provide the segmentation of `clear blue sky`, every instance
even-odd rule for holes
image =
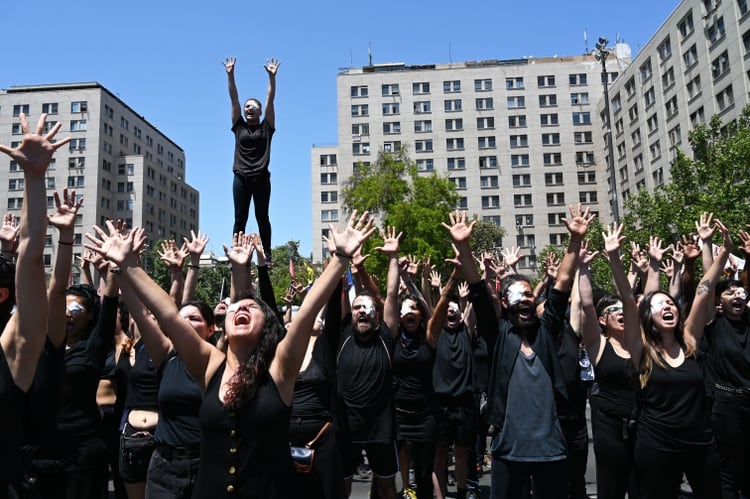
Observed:
[[[310,167],[312,146],[337,144],[336,76],[339,68],[366,66],[370,44],[374,63],[397,62],[419,64],[580,54],[584,52],[584,29],[591,49],[599,36],[629,42],[634,56],[678,5],[678,0],[613,2],[588,0],[519,2],[495,1],[462,2],[439,0],[383,0],[376,2],[310,2],[279,0],[265,2],[230,0],[207,2],[146,1],[106,2],[87,0],[72,2],[7,0],[2,7],[0,86],[98,81],[186,150],[187,181],[201,192],[200,226],[212,238],[208,248],[220,252],[222,243],[229,243],[233,220],[231,195],[233,142],[225,72],[219,60],[232,54],[238,58],[236,73],[240,99],[255,96],[265,100],[267,77],[262,65],[269,56],[282,61],[277,78],[276,119],[277,128],[272,151],[272,190],[271,213],[274,246],[290,240],[301,240],[301,254],[308,255],[312,249]],[[248,231],[258,230],[251,212]]]

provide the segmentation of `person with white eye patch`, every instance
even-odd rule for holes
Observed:
[[[719,455],[709,419],[710,414],[705,387],[704,373],[696,358],[697,346],[701,340],[710,309],[715,288],[733,245],[729,232],[717,219],[714,226],[723,234],[724,244],[698,285],[689,313],[683,323],[682,312],[674,297],[661,290],[648,290],[637,307],[619,255],[620,246],[624,238],[621,234],[622,227],[615,227],[604,240],[616,286],[620,291],[623,304],[624,345],[639,373],[639,386],[640,414],[636,429],[634,456],[640,499],[678,499],[683,473],[687,478],[695,498],[711,499],[722,497],[719,468]]]
[[[469,241],[474,223],[466,224],[466,213],[456,212],[451,214],[451,225],[443,224],[451,233],[465,279],[469,284],[469,298],[476,314],[477,331],[486,339],[491,357],[491,368],[488,389],[487,420],[496,427],[491,446],[492,458],[492,498],[514,499],[522,497],[529,475],[535,480],[535,497],[567,499],[566,443],[559,422],[557,405],[567,403],[568,397],[554,339],[564,325],[565,315],[582,241],[594,216],[579,204],[577,210],[570,206],[570,217],[562,219],[571,237],[540,319],[536,314],[536,302],[532,286],[526,278],[514,274],[504,280],[501,295],[503,314],[499,321],[490,300],[488,286],[481,278],[474,262]]]

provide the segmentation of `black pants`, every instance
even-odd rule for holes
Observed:
[[[491,499],[522,499],[525,495],[524,487],[528,485],[528,476],[533,479],[535,492],[534,497],[541,499],[567,499],[567,480],[566,473],[567,469],[565,460],[545,462],[519,462],[493,458],[491,474]]]
[[[717,388],[714,393],[714,400],[712,412],[712,422],[721,460],[722,498],[729,499],[739,498],[739,490],[745,495],[750,495],[750,394],[738,393],[731,393]]]
[[[627,492],[629,499],[637,499],[638,495],[633,458],[635,435],[635,428],[619,418],[612,417],[592,408],[593,413],[592,420],[593,442],[596,461],[597,499],[624,499]]]
[[[714,499],[719,498],[721,493],[720,472],[720,461],[717,448],[714,442],[709,446],[688,451],[670,452],[663,452],[647,446],[640,439],[635,442],[635,464],[641,499],[675,499],[679,497],[682,474],[686,476],[696,499]]]
[[[245,232],[251,202],[254,198],[255,216],[263,248],[267,256],[271,254],[271,225],[269,215],[271,188],[270,174],[248,177],[243,177],[235,174],[233,184],[234,212],[234,233]]]
[[[315,452],[313,464],[313,469],[310,473],[297,475],[300,480],[300,489],[305,491],[305,498],[328,499],[341,499],[345,497],[344,475],[340,451],[337,442],[335,425],[332,424],[321,436],[314,445]],[[321,428],[325,424],[325,420],[300,420],[292,418],[290,424],[290,443],[295,446],[303,447],[316,437]]]
[[[586,424],[585,413],[577,416],[560,417],[560,424],[566,443],[568,455],[566,461],[566,469],[568,488],[568,495],[569,499],[584,499],[588,498],[586,491],[586,478],[585,478],[588,455],[588,430]]]

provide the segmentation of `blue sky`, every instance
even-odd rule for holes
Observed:
[[[310,168],[312,146],[337,143],[336,78],[338,68],[366,66],[370,45],[374,63],[397,62],[416,64],[583,54],[585,29],[592,49],[599,36],[629,42],[634,56],[678,5],[678,0],[613,2],[581,0],[531,2],[418,0],[366,2],[238,1],[192,2],[130,0],[126,2],[3,1],[4,29],[0,30],[1,56],[0,89],[16,85],[98,81],[186,150],[187,181],[201,192],[200,226],[212,238],[208,248],[220,253],[222,244],[230,242],[233,219],[231,194],[233,143],[226,75],[219,61],[230,54],[237,57],[236,77],[241,100],[255,95],[265,101],[267,78],[262,65],[269,56],[282,61],[277,78],[276,119],[277,128],[272,151],[272,188],[271,213],[274,246],[290,240],[301,240],[301,254],[308,255],[312,249]],[[251,212],[248,231],[258,230]]]

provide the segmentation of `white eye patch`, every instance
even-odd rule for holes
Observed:
[[[81,314],[86,312],[86,309],[80,304],[76,302],[72,302],[66,305],[67,310],[72,314],[70,315],[76,316],[81,315]]]
[[[460,309],[458,305],[454,302],[450,302],[448,306],[448,311],[453,313],[458,314],[460,313]]]
[[[739,287],[735,290],[734,295],[735,297],[744,300],[748,299],[747,298],[747,293],[745,289],[741,287]]]
[[[662,296],[656,296],[651,300],[650,309],[652,314],[660,312],[666,305],[666,299]]]
[[[507,291],[507,299],[509,304],[513,305],[519,302],[525,294],[526,290],[525,286],[519,283],[515,283],[510,285]]]
[[[363,303],[363,308],[366,314],[369,318],[374,319],[376,316],[376,310],[374,304],[370,301],[365,301],[367,302]]]
[[[237,312],[240,308],[240,306],[239,302],[235,302],[237,303],[233,303],[227,307],[227,313],[233,313]]]
[[[411,305],[409,302],[405,302],[401,304],[400,316],[403,317],[408,314],[413,313],[413,310]]]

